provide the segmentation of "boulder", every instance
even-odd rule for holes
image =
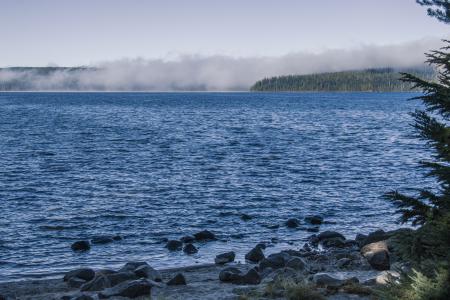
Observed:
[[[234,267],[230,267],[223,269],[219,274],[219,280],[223,282],[233,282],[237,280],[241,277],[242,272],[238,269]]]
[[[112,237],[114,241],[118,241],[123,240],[123,237],[119,235],[116,235]]]
[[[313,280],[312,280],[317,286],[324,287],[338,287],[342,286],[345,282],[344,280],[341,280],[333,277],[328,274],[324,273],[318,273],[313,275]]]
[[[382,271],[375,279],[375,283],[380,285],[384,285],[397,282],[400,278],[400,273],[396,271]]]
[[[188,235],[186,236],[184,236],[179,240],[183,243],[193,243],[195,241],[195,237]]]
[[[111,284],[109,280],[106,276],[107,275],[100,274],[96,274],[94,278],[90,281],[86,283],[81,286],[81,291],[100,291],[106,288],[112,287],[111,286]]]
[[[74,251],[86,251],[90,249],[90,245],[89,241],[81,240],[83,241],[78,241],[74,242],[71,246],[71,249]]]
[[[68,281],[72,278],[76,278],[81,279],[85,281],[89,281],[93,279],[95,276],[95,271],[89,268],[81,268],[79,269],[73,270],[66,273],[63,279],[64,281]]]
[[[347,258],[343,258],[339,259],[336,263],[336,266],[339,268],[344,268],[350,265],[352,261],[351,259]]]
[[[258,247],[262,249],[262,250],[266,249],[267,245],[266,247],[266,243],[262,242],[258,243],[255,247]]]
[[[152,286],[151,282],[145,279],[140,279],[138,280],[124,282],[114,287],[105,290],[98,295],[100,299],[103,299],[113,297],[117,297],[136,298],[142,296],[150,296]]]
[[[390,237],[389,234],[384,231],[380,229],[381,230],[378,230],[369,234],[365,239],[361,239],[361,236],[358,243],[360,247],[361,248],[369,244],[386,240]]]
[[[134,272],[130,271],[125,271],[127,272],[116,272],[111,274],[105,275],[109,281],[112,287],[126,281],[134,280],[138,279],[138,277]]]
[[[305,217],[305,221],[311,224],[315,225],[319,225],[323,223],[323,217],[319,215],[310,215]]]
[[[280,252],[280,253],[271,254],[266,258],[260,261],[259,266],[261,271],[267,268],[277,269],[285,267],[286,263],[291,259],[290,255],[284,252]]]
[[[232,252],[228,252],[221,254],[217,255],[215,258],[215,264],[219,264],[220,265],[225,264],[231,262],[233,262],[235,258],[235,252],[231,251]]]
[[[194,236],[197,241],[201,241],[216,240],[216,239],[215,235],[211,232],[207,230],[204,230],[199,232],[195,234],[194,235]]]
[[[184,246],[183,251],[184,252],[187,254],[194,254],[198,252],[198,250],[194,245],[189,243]]]
[[[120,272],[126,272],[130,271],[133,272],[138,268],[144,266],[150,266],[146,263],[148,262],[138,261],[131,261],[133,262],[128,262],[122,267],[117,271]],[[106,269],[106,273],[115,273],[115,271],[107,270]]]
[[[94,237],[91,241],[92,244],[106,244],[114,242],[114,241],[113,237],[107,236],[97,236],[99,237]]]
[[[183,274],[179,273],[176,275],[171,279],[167,282],[167,285],[171,286],[178,285],[186,285],[186,280]]]
[[[181,250],[183,245],[181,241],[175,240],[169,240],[166,245],[165,247],[169,250],[172,251],[177,251]]]
[[[345,237],[341,234],[337,232],[333,231],[324,231],[317,235],[318,241],[321,242],[324,240],[328,239],[339,238],[343,240],[345,240]]]
[[[305,270],[307,265],[306,264],[306,263],[302,258],[298,257],[294,257],[287,261],[286,266],[287,268],[291,268],[295,270]]]
[[[245,259],[249,261],[257,263],[257,262],[261,261],[265,257],[261,247],[256,246],[258,247],[255,247],[251,250],[245,255]]]
[[[388,247],[385,241],[379,241],[381,242],[372,243],[364,246],[361,250],[361,254],[366,258],[369,263],[374,269],[382,271],[390,269],[390,259],[389,254]]]
[[[79,288],[84,284],[86,283],[86,280],[81,279],[77,277],[72,277],[66,281],[68,285],[69,286],[73,288]]]
[[[345,240],[339,237],[335,237],[333,238],[323,239],[320,243],[323,247],[328,248],[344,248],[346,244],[345,245]]]
[[[146,278],[153,281],[157,282],[161,282],[162,280],[162,278],[160,272],[150,266],[146,264],[147,265],[142,265],[138,267],[134,270],[134,273],[140,278]]]
[[[253,268],[252,268],[244,275],[239,278],[236,283],[239,284],[243,284],[256,285],[260,283],[261,281],[261,277],[259,273]]]
[[[292,219],[288,219],[285,223],[285,225],[289,228],[295,228],[299,226],[300,225],[300,221],[299,220],[295,218],[290,218]]]

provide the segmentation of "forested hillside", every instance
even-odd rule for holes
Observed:
[[[410,91],[412,86],[410,83],[399,81],[401,76],[400,72],[405,72],[417,75],[428,80],[433,80],[436,74],[432,68],[425,68],[403,69],[394,69],[390,68],[372,69],[326,73],[322,73],[306,75],[291,75],[268,78],[258,81],[251,87],[251,91],[346,91],[388,92],[400,91]]]

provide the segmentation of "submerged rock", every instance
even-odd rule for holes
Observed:
[[[231,251],[232,252],[228,252],[221,254],[217,255],[215,258],[215,264],[219,264],[220,265],[225,264],[231,262],[233,262],[235,258],[235,252]]]
[[[130,298],[136,298],[142,296],[149,296],[151,292],[152,284],[148,280],[144,279],[137,280],[124,282],[114,287],[109,288],[102,292],[97,296],[101,299],[120,296]]]
[[[295,228],[299,226],[300,226],[300,222],[299,220],[295,218],[290,218],[292,219],[288,219],[285,223],[285,225],[289,228]]]
[[[194,236],[197,241],[201,241],[216,240],[216,239],[215,235],[211,232],[207,230],[204,230],[199,232],[195,234],[194,235]]]
[[[178,285],[186,285],[186,280],[183,274],[179,273],[176,275],[171,279],[167,282],[167,285],[171,286]]]
[[[305,217],[305,221],[311,224],[315,225],[319,225],[323,223],[323,217],[319,215],[310,215],[312,216],[307,216]]]
[[[181,250],[183,245],[181,241],[175,240],[169,240],[166,245],[165,247],[169,250],[172,251],[179,251]]]
[[[337,232],[333,231],[324,231],[317,235],[317,237],[319,241],[320,242],[327,239],[339,238],[343,240],[345,240],[345,237],[341,234]]]
[[[74,251],[86,251],[90,249],[90,245],[89,241],[81,240],[83,241],[78,241],[74,242],[71,246],[71,249]]]
[[[114,242],[114,241],[113,237],[107,236],[97,236],[99,237],[94,237],[91,241],[92,244],[106,244]]]
[[[185,252],[187,254],[194,254],[198,252],[198,249],[192,244],[188,244],[183,248],[183,252]]]
[[[245,221],[249,221],[249,220],[253,219],[253,217],[249,215],[244,213],[245,214],[241,214],[240,216],[241,220]]]
[[[188,235],[183,237],[179,240],[183,243],[191,243],[195,241],[195,237],[193,236]]]
[[[261,248],[261,247],[256,246],[245,255],[245,259],[249,261],[257,263],[265,258],[264,254]]]

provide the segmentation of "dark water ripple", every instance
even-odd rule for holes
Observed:
[[[395,188],[415,188],[428,182],[414,169],[418,161],[426,156],[424,145],[412,136],[410,112],[419,106],[418,102],[406,101],[412,94],[321,93],[316,94],[186,93],[0,93],[0,281],[53,274],[81,265],[98,266],[114,266],[133,259],[148,260],[157,267],[184,265],[211,260],[218,252],[232,249],[238,251],[240,258],[256,242],[279,239],[271,249],[286,247],[290,241],[299,244],[309,233],[305,224],[299,231],[273,227],[291,217],[302,218],[309,213],[322,214],[328,222],[321,229],[336,229],[352,237],[358,232],[367,232],[375,228],[395,228],[392,206],[381,198],[383,193]],[[162,238],[177,238],[206,228],[216,232],[221,240],[201,246],[199,253],[193,256],[167,252],[163,247]],[[108,245],[94,246],[90,252],[81,254],[70,252],[70,245],[74,240],[119,233],[126,239]],[[242,212],[255,217],[246,223],[239,218]]]

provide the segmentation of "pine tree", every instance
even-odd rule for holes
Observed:
[[[426,110],[417,110],[413,115],[415,119],[415,127],[418,131],[421,138],[426,140],[435,151],[431,161],[422,161],[421,165],[427,169],[427,175],[436,178],[440,188],[436,191],[421,189],[418,196],[405,195],[395,191],[387,194],[388,199],[393,200],[401,214],[401,223],[412,221],[413,225],[421,225],[432,222],[443,216],[450,214],[450,41],[445,40],[446,46],[439,50],[431,51],[427,56],[427,61],[430,65],[434,66],[438,73],[437,81],[428,81],[407,73],[402,73],[402,80],[413,84],[417,88],[423,91],[423,95],[414,98],[422,101],[426,105]],[[445,23],[450,24],[450,0],[416,0],[419,4],[429,6],[428,14]]]

